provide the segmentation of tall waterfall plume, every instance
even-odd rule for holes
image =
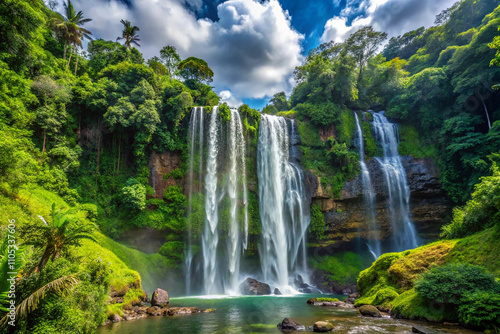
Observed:
[[[290,153],[291,141],[295,134],[294,122],[278,116],[262,115],[259,127],[257,166],[259,189],[259,203],[262,228],[262,241],[259,249],[263,280],[273,286],[277,287],[283,292],[293,292],[288,281],[296,274],[306,275],[306,234],[310,219],[310,214],[308,205],[304,199],[303,178],[301,170],[297,164],[293,161]]]
[[[230,119],[225,121],[220,118],[218,106],[214,108],[209,116],[202,107],[196,107],[192,110],[189,127],[189,147],[190,153],[188,187],[188,207],[189,213],[193,213],[193,193],[195,189],[204,194],[204,222],[194,222],[192,214],[188,214],[188,248],[186,254],[186,292],[190,295],[192,288],[191,277],[193,273],[193,238],[192,231],[195,225],[204,225],[201,235],[201,267],[203,279],[202,294],[236,294],[240,278],[240,262],[243,251],[247,247],[248,229],[248,199],[246,179],[245,139],[243,135],[243,128],[239,113],[235,110],[231,110]],[[229,219],[221,221],[220,216],[225,214]],[[199,182],[195,188],[196,174]]]
[[[390,123],[384,115],[383,112],[373,114],[374,119],[373,124],[377,138],[383,149],[383,158],[376,158],[382,169],[385,177],[388,190],[390,215],[392,231],[392,251],[402,251],[408,249],[416,248],[418,244],[415,228],[410,218],[409,209],[410,190],[407,181],[406,173],[404,169],[398,152],[399,142],[399,137],[397,125]]]
[[[371,254],[375,260],[381,255],[381,246],[376,214],[375,207],[375,192],[371,182],[369,171],[364,160],[365,153],[364,148],[363,133],[357,113],[354,112],[356,123],[359,152],[359,162],[361,173],[361,177],[364,201],[368,219],[367,225],[368,233],[367,237],[368,241],[367,245]]]

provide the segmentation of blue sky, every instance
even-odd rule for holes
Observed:
[[[281,91],[290,94],[294,86],[293,71],[296,66],[300,66],[309,50],[326,41],[342,42],[352,33],[365,26],[371,25],[377,30],[387,32],[390,38],[422,26],[428,27],[433,24],[435,15],[452,5],[455,0],[315,0],[311,1],[273,0],[72,0],[76,9],[84,12],[85,16],[94,19],[84,26],[91,31],[95,38],[114,40],[121,35],[120,19],[127,19],[140,28],[141,51],[146,59],[155,56],[163,46],[174,45],[182,58],[193,56],[205,59],[215,73],[213,84],[215,90],[226,102],[235,107],[244,102],[260,110],[272,95]],[[62,10],[62,5],[57,9]]]

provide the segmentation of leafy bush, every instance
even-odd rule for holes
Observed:
[[[443,227],[442,237],[447,238],[455,238],[467,236],[492,226],[496,222],[500,221],[500,170],[494,162],[492,168],[492,175],[480,178],[480,183],[476,184],[474,193],[472,195],[472,199],[462,208],[455,208],[453,212],[453,218],[451,223]]]
[[[495,329],[500,328],[500,294],[492,292],[483,292],[485,291],[472,294],[466,297],[462,302],[458,310],[459,321],[464,325],[484,329]]]
[[[121,189],[122,201],[127,207],[133,211],[142,210],[145,208],[146,202],[146,187],[138,182],[137,180],[133,179],[128,179],[125,186]]]
[[[496,289],[496,285],[494,276],[481,267],[469,264],[447,264],[447,265],[433,268],[427,272],[416,282],[415,287],[416,291],[428,300],[440,303],[459,305],[465,296],[477,291],[488,291]]]
[[[316,301],[319,302],[338,302],[339,300],[338,298],[334,298],[320,297],[322,298],[317,298]]]

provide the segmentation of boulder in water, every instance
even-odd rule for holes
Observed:
[[[307,300],[307,304],[312,304],[314,305],[317,300],[316,298],[310,298]]]
[[[277,288],[274,289],[274,294],[277,295],[282,295],[281,291]]]
[[[380,318],[381,316],[380,312],[375,306],[369,305],[364,305],[360,307],[358,311],[361,315],[368,317],[375,317]]]
[[[291,331],[304,330],[305,328],[306,327],[289,318],[285,318],[282,322],[277,325],[277,327],[281,330],[285,332]]]
[[[313,331],[316,332],[328,332],[332,330],[334,328],[332,324],[324,321],[319,321],[313,324]]]
[[[164,307],[168,307],[169,303],[169,297],[167,291],[157,288],[153,293],[151,299],[151,305],[154,306]]]
[[[270,295],[271,293],[271,289],[269,285],[269,284],[257,281],[257,280],[250,278],[248,278],[242,283],[239,286],[241,294],[246,295]]]

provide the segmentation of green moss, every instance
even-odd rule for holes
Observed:
[[[338,142],[344,143],[348,146],[351,146],[352,140],[355,136],[356,131],[356,123],[355,118],[352,111],[347,109],[343,109],[340,114],[340,118],[338,122],[336,122],[337,138]]]
[[[315,240],[319,240],[324,238],[324,234],[325,226],[324,217],[319,206],[315,204],[314,203],[311,207],[311,222],[309,226],[309,236]]]
[[[324,143],[321,139],[318,128],[315,127],[312,123],[308,122],[299,122],[298,129],[301,140],[302,146],[311,147],[323,147]]]
[[[360,272],[369,265],[369,259],[365,258],[358,254],[351,252],[340,252],[319,259],[311,258],[311,266],[316,269],[321,269],[327,272],[329,280],[344,284],[356,284],[356,279]]]
[[[337,302],[340,300],[337,298],[332,298],[323,297],[319,298],[316,298],[316,301],[319,302]]]
[[[405,124],[399,126],[399,136],[400,140],[399,151],[400,155],[404,155],[411,156],[416,158],[435,157],[439,156],[437,148],[433,144],[428,142],[421,139],[414,125]]]
[[[277,113],[277,116],[279,116],[287,118],[295,119],[298,115],[298,113],[296,111],[292,110],[288,111],[282,111]]]
[[[456,312],[446,308],[446,306],[442,304],[427,301],[424,297],[420,296],[414,289],[410,289],[402,294],[394,300],[392,302],[392,306],[391,313],[398,317],[417,320],[420,319],[435,322],[440,322],[445,321],[454,322],[459,321]]]
[[[167,258],[177,262],[180,263],[183,261],[184,257],[184,242],[180,241],[171,241],[164,243],[159,250],[158,253],[166,257]]]
[[[362,121],[361,124],[362,129],[363,133],[363,137],[365,150],[365,158],[369,158],[373,157],[377,155],[377,144],[372,132],[372,129],[369,122]],[[367,114],[371,115],[370,113]]]

